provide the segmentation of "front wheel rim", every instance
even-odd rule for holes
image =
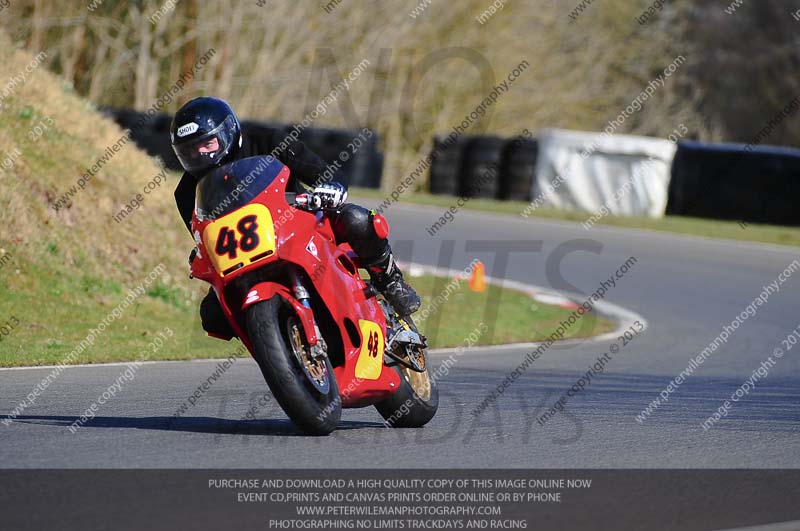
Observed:
[[[308,383],[319,393],[324,396],[328,394],[330,390],[330,376],[325,357],[316,358],[312,356],[310,347],[306,345],[299,321],[296,317],[290,317],[287,321],[287,326],[288,342],[295,360],[300,367]]]

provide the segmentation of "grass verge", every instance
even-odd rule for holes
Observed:
[[[477,293],[468,289],[466,281],[459,282],[456,289],[446,289],[450,281],[446,278],[423,275],[424,276],[408,278],[422,298],[423,304],[415,318],[422,333],[427,336],[432,348],[468,346],[465,338],[475,331],[478,338],[474,345],[484,345],[542,341],[556,329],[561,321],[567,319],[572,311],[563,307],[540,303],[524,293],[515,290],[489,285],[484,292]],[[590,314],[582,317],[582,326],[572,328],[565,334],[564,339],[593,336],[613,330],[615,326],[611,321]],[[445,291],[451,292],[446,302],[433,311],[433,300]],[[487,327],[479,327],[482,322]]]
[[[74,357],[70,355],[87,335],[118,308],[132,288],[136,290],[143,282],[126,285],[89,276],[65,276],[56,274],[47,266],[21,262],[15,258],[4,264],[2,273],[7,281],[0,285],[0,315],[3,323],[15,324],[8,334],[0,336],[0,367],[63,364],[68,356],[70,364],[99,363],[136,360],[150,341],[168,326],[174,333],[156,353],[147,352],[146,360],[179,360],[224,357],[239,347],[238,341],[228,343],[209,338],[202,332],[197,311],[205,284],[192,282],[193,291],[181,291],[157,279],[145,286],[140,295],[98,334],[93,344]],[[491,286],[483,293],[472,293],[462,281],[449,296],[449,300],[429,316],[420,329],[429,336],[432,347],[463,346],[466,337],[489,315],[502,316],[494,323],[486,322],[491,332],[482,333],[477,344],[535,341],[551,331],[569,312],[565,309],[536,302],[523,293]],[[449,279],[425,275],[411,279],[427,304],[449,283]],[[613,328],[612,323],[589,315],[592,326],[584,328],[598,334]],[[58,260],[58,249],[53,249],[53,259]]]

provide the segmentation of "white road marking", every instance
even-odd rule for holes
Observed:
[[[637,313],[604,300],[594,302],[594,309],[604,317],[608,317],[617,322],[617,329],[607,333],[579,340],[585,342],[603,342],[615,339],[638,320],[644,327],[640,332],[648,329],[648,322],[642,316]],[[578,307],[585,300],[585,296],[577,294],[558,292],[547,288],[505,279],[496,279],[486,275],[486,283],[522,292],[535,299],[542,296],[561,300],[565,299],[574,302]],[[463,273],[462,271],[451,269],[442,270],[434,266],[412,263],[400,263],[401,267],[416,268],[425,272],[441,276],[454,277]],[[543,342],[524,342],[520,343],[479,347],[473,347],[469,350],[481,348],[486,349],[511,348],[536,348]],[[453,352],[454,348],[440,349],[430,352]],[[561,344],[568,344],[568,340],[557,342]]]

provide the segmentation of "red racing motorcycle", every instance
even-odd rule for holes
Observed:
[[[374,405],[389,427],[421,427],[431,420],[438,408],[438,389],[427,368],[427,341],[419,333],[410,317],[400,317],[361,274],[359,260],[347,244],[336,244],[329,219],[317,208],[314,194],[286,193],[290,170],[270,156],[243,159],[214,170],[198,182],[192,230],[197,245],[190,275],[211,284],[234,331],[253,356],[276,400],[293,422],[306,434],[327,435],[337,427],[342,409]],[[374,228],[381,237],[388,237],[388,226],[383,216],[373,217]]]

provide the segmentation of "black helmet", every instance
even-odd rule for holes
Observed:
[[[208,97],[201,97],[189,101],[176,113],[171,125],[170,134],[172,147],[183,168],[191,174],[197,175],[232,159],[241,146],[241,125],[230,105],[222,99]]]

